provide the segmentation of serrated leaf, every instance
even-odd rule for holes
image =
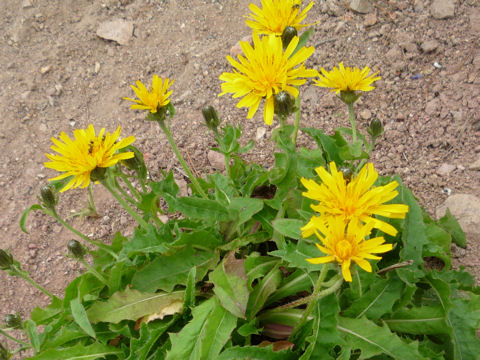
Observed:
[[[236,221],[237,225],[243,224],[249,220],[257,213],[262,210],[264,204],[263,200],[252,198],[232,198],[230,203],[228,209],[232,210],[238,213],[238,218]]]
[[[343,160],[339,154],[339,147],[336,141],[333,137],[326,135],[322,130],[314,128],[302,128],[302,131],[306,133],[312,137],[316,142],[319,147],[324,151],[327,163],[333,161],[339,166],[343,164]]]
[[[31,313],[31,318],[35,323],[39,325],[43,325],[47,323],[61,313],[63,306],[63,302],[59,298],[55,297],[48,306],[44,308],[36,307]]]
[[[138,254],[159,253],[166,253],[170,248],[166,245],[172,238],[170,230],[167,226],[163,225],[162,229],[157,229],[153,224],[148,224],[147,229],[138,227],[134,230],[134,234],[128,242],[124,244],[122,251],[120,253],[120,261],[126,258],[130,258]]]
[[[284,280],[280,286],[275,292],[268,300],[265,305],[271,304],[286,297],[295,295],[300,292],[305,291],[311,291],[312,287],[314,284],[315,278],[312,274],[307,273],[301,269],[297,269],[293,274],[289,275],[287,279]]]
[[[136,320],[144,316],[157,313],[161,313],[164,309],[170,309],[176,303],[179,303],[181,308],[183,304],[185,291],[177,291],[170,293],[145,293],[132,289],[128,288],[124,291],[118,292],[114,294],[105,302],[96,302],[88,309],[87,313],[89,320],[93,323],[103,322],[118,323],[123,320]],[[171,315],[171,311],[169,310],[167,315]]]
[[[271,294],[274,293],[280,284],[282,279],[282,274],[278,267],[276,266],[260,280],[258,284],[254,288],[248,300],[247,311],[247,318],[251,318],[257,314],[261,310]]]
[[[416,335],[421,335],[444,334],[449,332],[447,326],[445,319],[445,314],[443,308],[440,306],[422,306],[420,307],[406,308],[398,310],[389,318],[383,320],[389,327],[392,331]]]
[[[116,355],[120,356],[123,352],[122,350],[95,342],[94,344],[86,346],[82,344],[78,344],[72,347],[64,348],[49,349],[38,354],[33,357],[26,359],[35,360],[89,360],[104,359],[108,355]]]
[[[298,360],[298,355],[290,350],[286,349],[277,352],[273,351],[273,346],[266,347],[250,346],[236,346],[227,349],[223,351],[217,359],[218,360],[244,360],[248,359],[255,360]]]
[[[250,287],[254,280],[263,276],[272,269],[275,265],[279,264],[279,260],[268,256],[250,256],[245,259],[244,265],[246,273],[248,278],[248,286]]]
[[[353,349],[360,349],[361,353],[359,359],[368,359],[377,355],[387,355],[394,359],[402,360],[407,359],[426,359],[418,352],[418,343],[414,342],[407,344],[399,337],[388,329],[388,327],[382,327],[378,326],[373,322],[365,318],[355,319],[339,317],[338,322],[338,329],[344,337],[348,345],[351,345]]]
[[[234,253],[235,252],[230,252],[216,269],[210,273],[209,279],[214,285],[214,291],[223,307],[237,317],[244,318],[249,297],[249,291],[247,285],[247,277],[244,266],[244,260],[236,259]]]
[[[193,318],[188,324],[184,326],[180,332],[175,334],[170,334],[170,338],[172,345],[171,349],[167,353],[166,360],[180,360],[189,359],[191,360],[216,359],[218,355],[230,337],[231,333],[236,326],[237,318],[222,307],[216,297],[213,297],[196,307],[192,310]]]
[[[151,351],[156,342],[162,334],[164,334],[173,323],[174,323],[175,319],[171,319],[170,321],[158,322],[153,323],[149,324],[142,323],[140,330],[140,336],[137,338],[131,338],[129,348],[130,352],[129,356],[124,360],[145,360]]]
[[[179,211],[189,218],[198,219],[220,221],[227,221],[235,219],[235,214],[230,211],[224,206],[214,200],[198,198],[196,197],[189,197],[175,198],[169,194],[163,194],[164,198],[173,209],[171,210]]]
[[[71,312],[73,317],[75,321],[83,331],[90,336],[94,338],[96,337],[95,332],[91,325],[84,307],[78,298],[76,298],[71,300],[70,305]]]
[[[306,224],[302,220],[294,219],[278,219],[273,221],[273,226],[276,231],[282,235],[294,239],[302,239],[301,228]]]
[[[210,268],[213,268],[218,263],[218,254],[208,251],[194,250],[190,245],[171,255],[161,255],[143,268],[136,272],[132,280],[132,287],[144,292],[152,292],[158,289],[169,292],[177,285],[185,285],[187,280],[190,269],[195,266],[197,267],[197,280],[202,278]]]
[[[72,341],[77,339],[86,338],[87,336],[84,331],[81,331],[76,324],[72,323],[68,325],[65,325],[59,329],[56,333],[52,335],[47,337],[41,347],[41,350],[51,349],[52,348],[56,348],[64,344]]]
[[[193,307],[195,303],[195,297],[196,271],[196,267],[192,267],[188,275],[186,284],[185,297],[183,307],[184,310]]]
[[[36,352],[40,351],[41,341],[39,335],[36,329],[38,327],[37,326],[33,320],[29,319],[27,319],[27,320],[23,322],[23,328],[25,331],[29,339],[30,343],[35,351]]]
[[[466,236],[457,219],[451,214],[449,209],[447,208],[446,213],[443,217],[438,220],[438,225],[440,226],[451,235],[454,243],[461,247],[466,248]]]
[[[321,256],[321,254],[314,244],[309,243],[305,241],[300,241],[296,244],[292,242],[287,242],[285,249],[269,252],[269,256],[270,255],[282,258],[290,267],[299,268],[307,270],[308,272],[313,271],[318,271],[321,267],[321,266],[309,263],[305,260],[308,258],[312,258]]]
[[[179,238],[170,245],[177,246],[190,245],[195,248],[199,249],[208,250],[214,250],[219,246],[223,244],[223,240],[217,232],[213,231],[209,228],[208,230],[200,230],[196,229],[192,231],[188,232],[184,232],[180,233]]]

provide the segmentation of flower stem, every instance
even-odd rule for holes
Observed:
[[[96,270],[91,266],[83,259],[78,259],[87,269],[90,272],[102,282],[103,284],[108,285],[107,280]]]
[[[138,199],[141,200],[141,197],[138,191],[132,184],[128,178],[128,176],[124,173],[121,171],[118,172],[121,178],[126,185],[134,196]],[[143,187],[142,188],[143,190]]]
[[[351,103],[347,105],[349,110],[349,119],[351,124],[352,130],[352,139],[353,143],[356,143],[357,138],[357,134],[355,120],[355,116],[354,112],[353,103]]]
[[[30,277],[29,273],[18,268],[14,265],[12,265],[11,270],[18,276],[24,279],[43,293],[53,299],[55,298],[55,295],[54,295],[46,289],[40,285],[34,280]]]
[[[96,209],[94,201],[93,192],[93,188],[92,183],[90,183],[88,189],[89,187],[89,209],[90,209],[93,216],[99,216],[99,215]]]
[[[300,122],[300,95],[296,97],[295,104],[296,109],[295,114],[294,128],[292,141],[295,148],[296,145],[299,128]]]
[[[188,176],[192,184],[195,189],[204,199],[208,199],[208,197],[198,182],[183,158],[178,149],[169,128],[165,124],[163,121],[159,122],[160,126],[165,134],[178,160],[181,164]]]
[[[147,229],[148,225],[146,221],[136,212],[131,208],[128,204],[107,181],[102,181],[102,183],[105,187],[112,195],[124,208],[137,222],[142,228]]]
[[[10,335],[6,332],[4,330],[0,329],[0,334],[1,334],[7,338],[21,345],[27,346],[30,347],[28,343],[22,341],[17,339],[14,337]]]

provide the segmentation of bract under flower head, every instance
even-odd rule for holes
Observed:
[[[293,53],[299,42],[298,36],[293,38],[284,52],[281,38],[273,35],[265,36],[260,39],[257,34],[253,34],[253,47],[247,42],[239,42],[245,56],[239,55],[237,61],[227,55],[227,59],[235,69],[233,73],[224,72],[219,78],[225,82],[221,84],[222,92],[219,96],[232,92],[234,98],[243,97],[236,107],[249,107],[247,118],[252,118],[256,112],[262,99],[265,99],[264,114],[264,120],[267,125],[272,125],[274,112],[274,96],[282,91],[286,91],[296,99],[300,91],[294,86],[305,84],[306,80],[301,78],[317,76],[318,72],[312,69],[306,69],[303,62],[314,53],[314,47],[303,47],[294,54]]]
[[[95,133],[94,127],[90,124],[87,129],[80,129],[74,130],[74,140],[70,139],[63,131],[58,139],[54,138],[51,139],[54,144],[51,149],[60,155],[45,154],[52,161],[44,163],[45,167],[53,169],[63,173],[62,174],[49,180],[59,180],[69,177],[73,177],[59,192],[63,192],[73,187],[78,187],[85,188],[90,184],[91,178],[91,172],[98,168],[107,168],[112,166],[121,160],[132,158],[135,154],[132,152],[115,153],[120,149],[124,148],[136,141],[134,136],[119,140],[121,129],[120,125],[113,134],[105,133],[105,128],[101,129],[97,136]]]
[[[392,244],[384,244],[385,241],[383,237],[377,237],[370,239],[366,239],[370,234],[374,226],[373,222],[363,225],[356,221],[351,221],[346,225],[343,219],[336,217],[319,223],[315,233],[322,244],[316,244],[317,248],[327,256],[305,259],[312,264],[322,264],[332,262],[338,262],[341,266],[343,278],[350,283],[352,279],[350,268],[352,261],[354,262],[364,270],[368,272],[372,271],[371,264],[365,259],[381,259],[381,257],[372,254],[384,253],[393,249]]]
[[[322,67],[320,72],[324,75],[319,75],[319,80],[314,79],[315,85],[321,87],[325,87],[330,88],[338,94],[341,91],[347,92],[359,90],[360,91],[370,91],[376,88],[370,84],[382,78],[379,76],[375,76],[380,72],[378,71],[370,75],[370,69],[367,65],[363,70],[356,68],[344,67],[341,61],[338,68],[334,67],[332,71],[328,72]]]
[[[308,4],[302,11],[301,6],[302,0],[262,0],[261,3],[262,9],[253,3],[248,6],[252,13],[247,16],[246,24],[253,29],[253,32],[259,34],[270,34],[281,35],[286,27],[290,26],[294,27],[297,31],[302,28],[311,25],[309,24],[300,24],[306,17],[308,12],[313,6],[313,1]]]
[[[399,195],[397,190],[398,183],[393,181],[386,185],[377,187],[373,186],[378,177],[378,173],[371,163],[365,165],[356,177],[347,182],[342,172],[337,170],[335,163],[330,162],[330,174],[322,166],[315,169],[321,180],[321,185],[311,179],[302,178],[301,181],[307,190],[301,195],[319,202],[310,206],[321,215],[313,217],[302,229],[302,236],[307,237],[313,234],[320,224],[329,218],[340,218],[346,222],[353,221],[365,223],[372,223],[374,228],[378,229],[389,235],[395,236],[397,231],[393,226],[371,215],[377,215],[389,218],[405,218],[409,206],[403,204],[385,204]]]
[[[157,75],[154,75],[152,81],[152,86],[150,91],[140,81],[136,81],[137,88],[133,85],[130,86],[134,91],[138,99],[124,97],[123,99],[135,102],[135,104],[131,105],[131,109],[149,110],[152,113],[156,113],[159,109],[168,105],[170,101],[169,98],[173,91],[168,89],[175,81],[168,78],[163,79],[158,77]]]

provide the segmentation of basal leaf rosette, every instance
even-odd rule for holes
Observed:
[[[404,204],[386,204],[398,195],[397,187],[399,185],[397,181],[393,181],[383,186],[374,186],[379,174],[371,163],[366,164],[360,171],[357,176],[353,176],[350,180],[345,179],[342,171],[337,170],[336,163],[330,162],[330,173],[324,167],[317,167],[315,170],[321,180],[320,184],[312,179],[301,178],[301,182],[308,191],[301,193],[305,197],[319,202],[311,205],[312,209],[317,212],[320,216],[313,216],[309,222],[302,228],[302,237],[309,237],[327,220],[331,218],[339,218],[346,223],[351,221],[366,224],[371,223],[374,228],[378,229],[391,236],[395,236],[398,232],[392,225],[374,216],[376,215],[388,218],[403,219],[408,211],[408,206]]]
[[[310,24],[300,24],[306,17],[309,10],[313,7],[314,3],[312,0],[304,9],[301,9],[302,5],[302,0],[261,0],[261,8],[254,4],[250,4],[249,7],[251,13],[247,16],[246,25],[252,28],[253,32],[259,34],[272,34],[280,36],[287,27],[294,27],[297,31],[304,27],[310,26]]]
[[[84,188],[88,186],[92,180],[91,174],[95,169],[111,167],[120,161],[134,157],[134,152],[116,152],[126,147],[135,141],[135,137],[131,136],[120,140],[121,129],[120,125],[112,135],[110,132],[105,133],[105,128],[102,128],[96,136],[93,125],[90,124],[86,129],[78,129],[73,132],[74,137],[72,140],[65,132],[61,132],[59,139],[53,138],[51,139],[54,144],[51,149],[58,154],[45,154],[52,161],[43,163],[45,167],[53,169],[63,173],[58,176],[50,179],[50,181],[63,179],[72,177],[60,191],[63,192],[71,188],[79,187]]]
[[[320,251],[326,255],[320,257],[307,259],[308,262],[314,264],[321,264],[333,262],[337,262],[341,267],[342,275],[345,281],[351,282],[352,278],[350,268],[352,262],[356,263],[359,267],[368,272],[372,272],[372,265],[365,259],[371,259],[380,260],[381,257],[374,255],[392,250],[393,244],[385,244],[385,239],[382,237],[378,237],[367,239],[374,227],[374,222],[363,224],[354,220],[347,223],[340,217],[332,217],[327,220],[318,223],[316,228],[315,233],[321,244],[315,244]]]
[[[296,87],[305,83],[307,78],[317,76],[318,72],[313,69],[306,69],[304,63],[313,53],[315,49],[311,47],[303,47],[293,54],[299,42],[299,37],[294,37],[284,51],[281,38],[274,35],[265,36],[260,39],[258,34],[253,34],[253,47],[247,42],[240,42],[244,55],[238,55],[238,61],[229,56],[226,58],[235,69],[233,73],[224,72],[219,78],[225,82],[221,84],[222,91],[219,96],[229,93],[233,93],[233,98],[243,97],[236,106],[240,108],[245,107],[249,108],[247,118],[251,119],[257,111],[262,99],[265,99],[264,112],[264,122],[268,125],[272,125],[274,113],[274,97],[281,92],[285,91],[295,98],[300,94]]]

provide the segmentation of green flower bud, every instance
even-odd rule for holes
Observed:
[[[214,107],[208,105],[202,108],[202,114],[206,123],[207,127],[212,130],[215,131],[220,124],[220,120],[218,116],[218,114]]]
[[[10,270],[14,262],[13,259],[12,255],[7,251],[5,251],[2,249],[0,249],[0,269],[3,270]]]
[[[17,314],[7,314],[4,319],[6,324],[8,328],[19,329],[23,328],[22,327],[22,322],[21,317]]]
[[[285,118],[295,111],[295,99],[288,93],[284,91],[282,91],[274,96],[274,111],[277,115]]]
[[[79,259],[83,259],[84,256],[86,252],[85,248],[76,240],[73,239],[68,242],[67,247],[70,252],[75,258]]]
[[[353,172],[351,168],[346,167],[342,167],[338,170],[343,173],[343,176],[347,183],[349,183],[351,180],[353,176]]]
[[[40,190],[41,200],[44,206],[50,209],[54,209],[57,204],[58,204],[58,195],[53,185],[49,184],[42,186]]]
[[[355,93],[355,91],[347,90],[349,91],[340,91],[340,98],[346,105],[353,104],[360,96],[361,95]]]
[[[379,119],[376,118],[371,121],[368,129],[367,130],[368,134],[373,138],[376,138],[380,136],[384,133],[384,129],[382,123]]]
[[[284,29],[284,30],[281,36],[281,38],[284,50],[287,47],[293,38],[298,34],[296,29],[294,28],[296,27],[288,26]]]
[[[94,182],[104,180],[106,174],[107,168],[97,167],[90,172],[90,180]]]

